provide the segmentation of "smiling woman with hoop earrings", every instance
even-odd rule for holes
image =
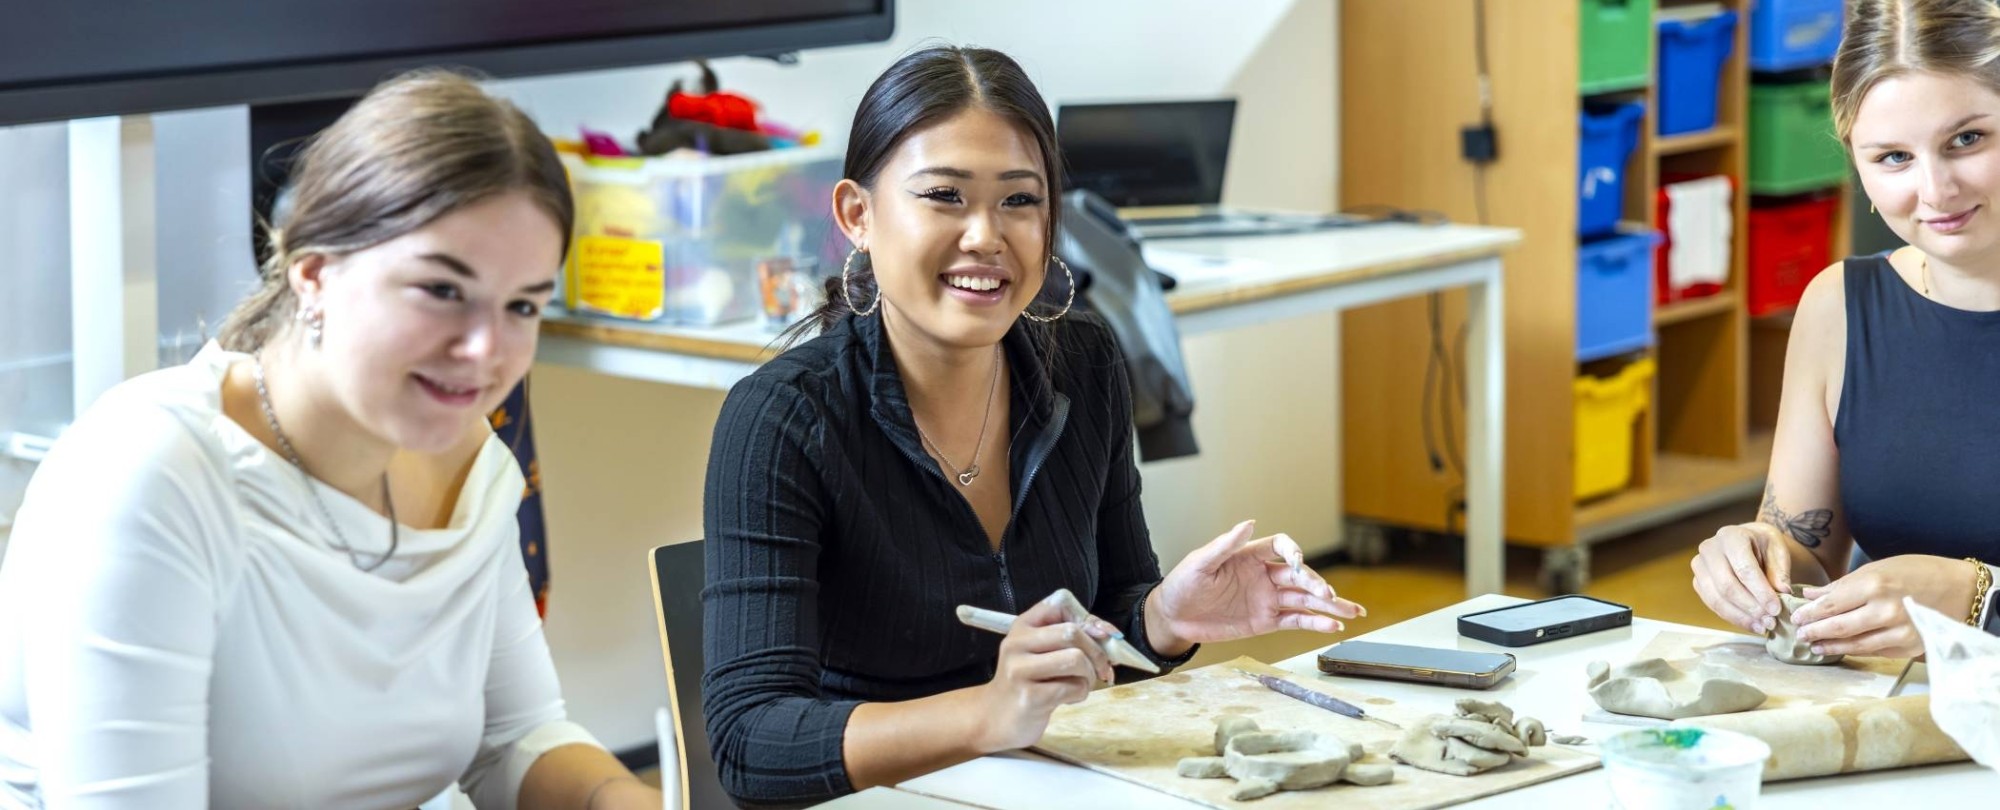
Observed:
[[[913,53],[893,65],[867,91],[856,114],[833,210],[854,251],[828,286],[828,304],[797,329],[819,335],[782,354],[731,390],[716,427],[706,482],[705,714],[721,782],[741,803],[797,805],[901,780],[982,755],[1035,743],[1058,705],[1077,702],[1114,675],[1103,642],[1120,636],[1163,669],[1188,661],[1198,644],[1293,628],[1332,633],[1361,611],[1301,564],[1298,544],[1283,535],[1255,538],[1247,520],[1192,553],[1162,579],[1142,512],[1126,367],[1107,327],[1074,309],[1071,270],[1050,251],[1058,222],[1061,172],[1048,107],[1017,63],[995,50],[939,47]],[[958,604],[1018,615],[1004,639],[958,624]],[[1063,608],[1069,593],[1090,613]]]

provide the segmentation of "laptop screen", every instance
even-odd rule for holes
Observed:
[[[1057,114],[1058,140],[1067,164],[1066,187],[1091,190],[1118,207],[1219,204],[1237,102],[1228,100],[1111,104],[1061,105]]]

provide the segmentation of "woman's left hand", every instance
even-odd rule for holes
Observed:
[[[1811,643],[1814,653],[1910,658],[1924,654],[1923,642],[1900,601],[1907,596],[1950,617],[1967,614],[1974,596],[1975,573],[1965,561],[1926,555],[1900,555],[1868,563],[1827,586],[1804,588],[1803,597],[1813,600],[1794,613],[1800,639]]]
[[[1181,641],[1192,643],[1223,641],[1258,635],[1280,629],[1301,629],[1329,633],[1345,628],[1335,617],[1350,618],[1367,615],[1363,606],[1338,597],[1318,573],[1303,565],[1303,554],[1296,542],[1284,534],[1251,539],[1255,521],[1246,521],[1185,557],[1165,578],[1153,594],[1157,604],[1149,607]]]

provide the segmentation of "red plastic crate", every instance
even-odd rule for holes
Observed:
[[[1661,186],[1656,192],[1656,229],[1662,236],[1655,250],[1655,300],[1657,305],[1665,305],[1675,302],[1710,296],[1722,291],[1722,285],[1709,283],[1699,283],[1676,289],[1670,287],[1670,260],[1673,235],[1669,227],[1669,215],[1671,208],[1666,186],[1672,183],[1699,178],[1704,175],[1686,174],[1672,174],[1661,178]],[[1731,183],[1732,193],[1737,193],[1738,185],[1732,178]]]
[[[1831,263],[1831,231],[1838,202],[1837,196],[1754,208],[1748,214],[1748,312],[1753,317],[1762,317],[1794,309],[1811,279]]]

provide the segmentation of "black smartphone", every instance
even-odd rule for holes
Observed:
[[[1628,606],[1581,595],[1568,595],[1461,616],[1457,622],[1459,635],[1503,646],[1520,647],[1632,624],[1632,612]]]
[[[1512,654],[1466,651],[1360,641],[1343,641],[1326,648],[1317,655],[1318,667],[1325,674],[1379,678],[1480,689],[1490,689],[1516,668],[1516,660]]]

